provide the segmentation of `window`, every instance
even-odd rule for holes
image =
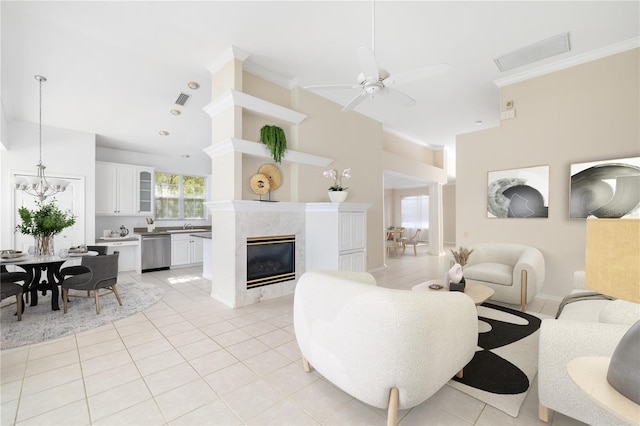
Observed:
[[[402,227],[414,229],[428,229],[429,225],[429,196],[411,196],[402,198],[401,205]]]
[[[193,176],[156,172],[155,175],[155,191],[156,219],[206,219],[206,212],[204,204],[205,198],[205,177]]]

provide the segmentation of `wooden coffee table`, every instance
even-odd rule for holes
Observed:
[[[464,293],[470,297],[476,305],[480,305],[494,295],[495,291],[489,287],[476,281],[466,280],[466,284]],[[431,280],[412,287],[412,290],[417,291],[449,291],[448,287],[437,290],[435,290],[428,287],[433,284],[438,284],[442,285],[443,280]]]

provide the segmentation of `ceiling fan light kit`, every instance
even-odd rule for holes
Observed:
[[[440,74],[450,69],[448,64],[439,64],[404,72],[391,76],[388,71],[379,67],[374,53],[375,43],[375,1],[372,8],[372,48],[360,47],[357,52],[358,60],[361,71],[357,77],[357,84],[316,85],[303,87],[307,89],[360,89],[360,92],[343,107],[342,112],[347,112],[354,109],[367,98],[373,98],[380,94],[388,95],[389,99],[406,107],[410,107],[416,105],[416,100],[406,94],[391,87],[397,84],[407,83]]]

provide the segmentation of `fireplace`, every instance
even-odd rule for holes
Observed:
[[[254,288],[295,279],[295,235],[282,235],[278,236],[247,237],[247,288]]]

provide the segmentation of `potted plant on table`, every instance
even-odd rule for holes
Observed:
[[[348,194],[347,190],[348,187],[342,187],[342,179],[345,178],[349,179],[351,176],[351,168],[346,168],[339,174],[336,169],[326,170],[322,173],[326,177],[332,178],[335,182],[328,189],[328,196],[332,202],[341,202],[345,201]]]
[[[60,233],[66,228],[73,226],[76,221],[76,217],[70,212],[64,212],[58,208],[54,198],[48,203],[40,202],[36,202],[38,209],[34,210],[30,210],[23,206],[18,211],[22,223],[16,226],[16,230],[25,235],[30,235],[34,236],[35,246],[35,255],[54,255],[53,240],[54,236]]]
[[[447,273],[449,285],[451,291],[464,291],[466,284],[463,274],[463,267],[467,262],[470,255],[473,251],[473,249],[469,250],[461,246],[458,252],[451,250],[456,263],[452,262],[451,269]]]

